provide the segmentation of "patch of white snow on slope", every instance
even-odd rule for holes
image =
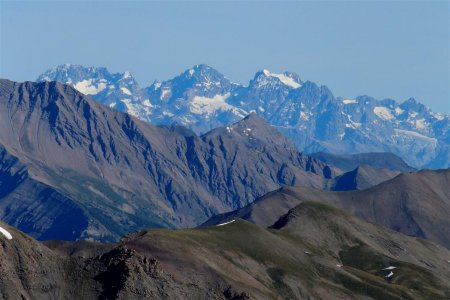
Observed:
[[[87,79],[79,82],[74,85],[74,88],[78,90],[80,92],[86,95],[93,95],[97,94],[102,91],[106,88],[106,83],[101,82],[96,86],[93,84],[91,79]]]
[[[393,117],[390,111],[386,107],[378,106],[374,108],[373,111],[379,118],[386,120],[392,120],[393,118]]]
[[[342,100],[343,104],[357,104],[358,102],[354,99],[346,99]]]
[[[216,228],[218,226],[222,226],[235,222],[235,219],[233,219],[233,220],[219,224],[216,225]]]
[[[133,94],[130,92],[130,90],[125,87],[121,87],[121,89],[122,93],[130,96]]]
[[[12,238],[12,235],[5,229],[4,228],[0,227],[0,233],[1,233],[9,240],[13,239]]]
[[[296,89],[302,86],[292,78],[284,74],[280,74],[272,73],[271,72],[267,70],[263,70],[263,71],[266,76],[275,77],[279,79],[282,83],[295,89]]]
[[[212,98],[197,96],[193,98],[190,104],[190,109],[192,113],[197,114],[204,115],[202,114],[210,115],[219,110],[224,111],[235,110],[235,107],[229,104],[224,101],[231,95],[228,93],[224,95],[216,95]]]

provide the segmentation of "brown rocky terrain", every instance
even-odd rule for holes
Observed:
[[[361,220],[331,206],[313,202],[305,202],[288,211],[268,229],[239,219],[224,225],[198,229],[180,230],[156,229],[144,230],[128,235],[116,244],[102,244],[84,241],[78,242],[51,241],[43,244],[1,222],[0,225],[12,234],[11,241],[0,235],[0,298],[6,299],[245,299],[447,299],[450,295],[450,280],[449,250],[434,243],[404,235]],[[385,278],[392,271],[392,277]]]

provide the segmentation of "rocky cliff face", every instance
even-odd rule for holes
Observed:
[[[19,159],[26,169],[27,178],[48,187],[62,211],[75,209],[82,225],[70,236],[60,235],[59,238],[90,238],[104,240],[114,240],[131,230],[144,227],[180,227],[193,226],[217,213],[242,207],[268,192],[287,184],[323,187],[327,178],[332,176],[333,170],[316,159],[298,153],[290,142],[254,113],[242,121],[199,137],[190,130],[178,126],[158,127],[141,121],[131,116],[99,104],[70,86],[54,82],[32,83],[18,83],[2,80],[0,84],[0,142],[9,154]],[[30,229],[27,224],[35,224],[37,217],[28,209],[23,210],[19,221],[17,207],[27,207],[26,201],[34,201],[32,194],[15,206],[5,197],[0,201],[1,217],[8,220],[15,220],[15,225],[36,237],[46,236],[46,230],[37,228]],[[55,219],[59,210],[47,205],[54,202],[44,202],[40,212],[55,212],[45,217]]]

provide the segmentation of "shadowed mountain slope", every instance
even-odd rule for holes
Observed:
[[[74,235],[58,235],[59,239],[90,238],[98,240],[115,240],[130,231],[145,227],[179,227],[194,226],[217,213],[242,207],[268,192],[286,184],[293,185],[300,184],[322,188],[334,172],[320,161],[298,153],[292,145],[264,121],[254,114],[224,129],[219,129],[200,137],[188,129],[180,127],[157,127],[141,121],[131,116],[101,105],[67,85],[54,82],[34,83],[30,82],[18,83],[6,80],[0,80],[0,143],[27,168],[27,177],[41,183],[67,198],[66,202],[81,209],[80,213],[88,223]],[[22,214],[22,221],[13,223],[36,237],[46,236],[45,230],[35,231],[29,229],[24,224],[34,224],[36,218],[26,209]],[[0,201],[0,216],[6,220],[16,220],[17,212],[12,206]],[[51,211],[50,207],[44,206],[41,212]],[[27,201],[33,201],[31,194]]]

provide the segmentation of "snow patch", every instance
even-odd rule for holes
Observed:
[[[163,116],[173,117],[174,115],[174,114],[168,111],[165,110],[162,112]]]
[[[437,144],[437,139],[429,137],[413,131],[404,130],[398,129],[394,129],[397,134],[405,135],[410,137],[420,139],[426,141],[430,143]]]
[[[354,99],[345,99],[341,101],[344,103],[343,104],[347,105],[350,104],[357,104],[358,102]]]
[[[153,107],[153,106],[150,101],[149,99],[144,99],[143,101],[143,105],[147,107]]]
[[[1,227],[0,228],[0,233],[2,233],[2,234],[6,239],[10,240],[12,239],[12,235],[5,229]]]
[[[138,109],[132,104],[130,99],[126,98],[124,99],[122,99],[121,102],[122,102],[126,105],[127,109],[127,113],[136,117],[138,117],[139,116]]]
[[[396,107],[398,108],[395,108],[395,111],[396,115],[400,115],[405,111],[400,108],[401,107]]]
[[[131,78],[131,75],[129,71],[125,71],[122,78],[125,78],[123,79],[127,78]]]
[[[228,93],[224,95],[216,95],[212,98],[197,96],[194,97],[190,103],[190,109],[192,113],[197,114],[205,114],[210,115],[214,113],[215,111],[219,110],[226,111],[233,110],[234,106],[228,104],[224,101],[231,95]]]
[[[305,113],[303,112],[304,111],[300,112],[300,117],[301,119],[306,121],[309,120],[309,116]]]
[[[265,76],[269,77],[273,77],[277,78],[284,84],[293,88],[294,90],[302,86],[292,78],[284,74],[280,74],[272,73],[269,71],[265,69],[264,68],[263,72]]]
[[[409,118],[414,118],[419,114],[416,112],[413,112],[409,113]]]
[[[427,126],[425,119],[419,119],[415,121],[415,127],[418,129],[425,129]]]
[[[246,136],[250,136],[248,135],[251,133],[252,129],[250,128],[245,128],[243,131],[243,132]]]
[[[123,93],[127,95],[131,96],[132,94],[129,89],[125,88],[126,87],[122,87],[120,88]]]
[[[393,118],[392,114],[391,114],[390,110],[385,107],[379,106],[378,106],[374,108],[373,111],[379,118],[386,120],[392,120]]]
[[[445,118],[443,114],[437,113],[431,113],[432,116],[438,120],[443,120]]]
[[[162,83],[160,82],[155,82],[154,85],[154,90],[156,90],[160,88]]]
[[[222,226],[235,222],[235,219],[232,220],[227,222],[221,223],[216,225],[216,227],[221,226]]]
[[[106,88],[106,83],[101,82],[96,86],[92,83],[92,79],[86,79],[88,80],[83,80],[75,84],[74,87],[76,89],[80,92],[86,95],[93,95],[97,94]]]
[[[352,119],[351,115],[346,115],[350,123],[351,124],[345,124],[345,127],[348,128],[356,129],[360,128],[362,124],[357,122],[354,122]]]
[[[163,91],[162,89],[160,99],[163,100],[167,97],[166,96],[170,94],[171,93],[171,89],[166,87],[167,88],[163,88]]]

